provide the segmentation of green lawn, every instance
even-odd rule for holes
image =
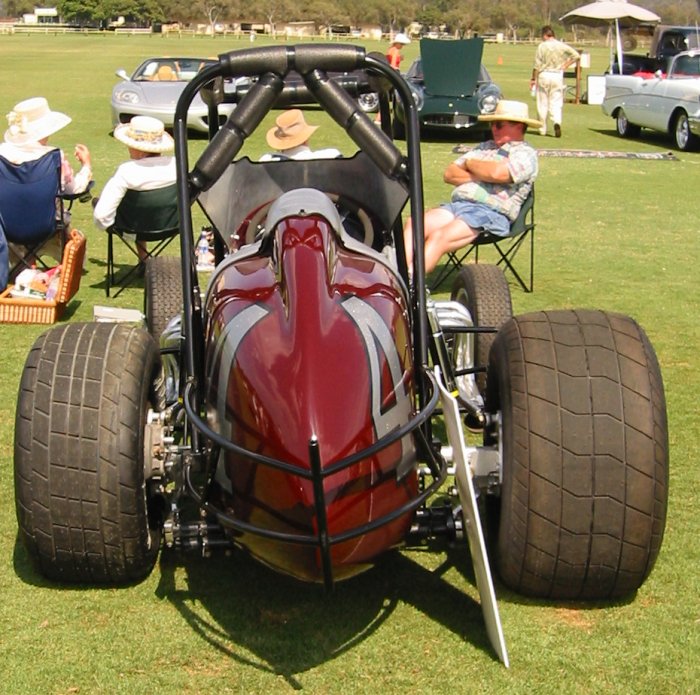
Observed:
[[[695,312],[699,308],[700,227],[696,189],[700,176],[700,153],[678,153],[675,161],[541,157],[536,206],[537,228],[535,293],[528,295],[513,287],[516,312],[543,308],[598,307],[630,314],[640,322],[656,347],[665,382],[671,441],[671,486],[666,538],[654,572],[634,597],[615,603],[549,603],[525,599],[495,584],[511,662],[510,671],[499,664],[488,645],[467,550],[397,553],[386,557],[373,571],[339,586],[332,597],[277,575],[237,553],[208,560],[165,553],[149,579],[121,590],[50,585],[33,570],[16,538],[12,472],[13,423],[18,380],[28,348],[45,327],[1,325],[2,373],[0,384],[0,669],[3,693],[256,693],[302,689],[314,693],[468,693],[700,693],[700,549],[696,506],[700,492],[698,406],[700,333]],[[75,120],[51,140],[69,153],[77,141],[92,148],[97,192],[127,152],[110,136],[109,99],[117,67],[131,69],[150,55],[210,55],[250,45],[246,40],[201,38],[119,37],[111,36],[0,36],[2,114],[23,98],[40,95]],[[529,140],[535,147],[656,152],[671,150],[670,140],[648,132],[641,140],[621,140],[598,106],[566,104],[562,140],[531,135]],[[142,291],[134,287],[112,302],[104,297],[105,236],[92,228],[89,206],[78,206],[72,221],[88,237],[88,260],[81,288],[64,321],[90,320],[96,303],[141,308]],[[487,45],[485,61],[508,98],[527,99],[534,46]],[[431,206],[449,197],[441,175],[456,143],[442,140],[422,144],[426,203]],[[336,146],[348,153],[350,144],[319,111],[309,110],[308,121],[323,125],[313,140],[316,147]],[[603,72],[607,48],[592,48],[592,74]],[[266,148],[260,131],[248,145],[255,157]],[[201,139],[192,143],[192,157],[206,144]],[[407,62],[418,52],[415,43],[406,48]]]

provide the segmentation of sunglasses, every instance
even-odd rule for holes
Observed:
[[[513,124],[515,122],[509,121],[493,121],[491,124],[493,128],[499,129]]]

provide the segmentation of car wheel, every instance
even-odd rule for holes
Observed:
[[[674,140],[677,148],[682,151],[687,151],[695,148],[696,141],[695,136],[691,133],[687,114],[683,111],[681,111],[674,120],[673,131]]]
[[[512,303],[509,285],[502,270],[495,265],[483,264],[468,264],[459,271],[452,288],[451,299],[460,303],[469,310],[474,325],[480,327],[492,327],[498,330],[512,315]],[[473,365],[487,368],[489,353],[496,334],[484,332],[475,334]],[[456,370],[463,368],[464,359],[459,356],[467,347],[467,343],[472,337],[465,334],[455,334],[453,344],[453,358]],[[480,394],[485,395],[487,373],[483,371],[476,374],[476,381]]]
[[[181,263],[178,257],[169,257],[160,256],[148,259],[146,263],[144,301],[144,313],[148,330],[157,342],[171,319],[181,311],[183,306]]]
[[[584,310],[534,313],[513,318],[499,332],[491,352],[487,412],[500,412],[500,447],[502,451],[502,482],[496,559],[502,580],[514,590],[535,597],[561,599],[606,599],[626,595],[639,587],[650,572],[658,555],[665,526],[668,482],[668,435],[662,379],[654,351],[642,329],[627,316]]]
[[[639,126],[630,123],[623,109],[619,109],[616,118],[616,125],[618,134],[622,137],[630,138],[638,136],[641,130]]]
[[[42,575],[58,581],[124,584],[143,578],[153,569],[159,549],[161,534],[159,519],[148,516],[157,506],[149,496],[144,470],[144,432],[148,407],[160,408],[163,398],[157,346],[145,330],[125,324],[89,323],[60,326],[38,338],[27,358],[22,375],[16,415],[14,457],[16,507],[20,536]]]
[[[379,107],[379,95],[375,92],[371,92],[369,93],[363,94],[358,97],[358,103],[362,111],[366,113],[373,113],[378,111]]]

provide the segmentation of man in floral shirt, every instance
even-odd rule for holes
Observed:
[[[538,172],[537,152],[523,140],[528,126],[539,128],[540,122],[529,118],[527,105],[521,102],[501,100],[493,114],[478,117],[483,121],[490,121],[493,139],[480,144],[448,165],[444,173],[444,181],[455,186],[450,202],[426,212],[424,222],[425,246],[425,268],[428,273],[436,267],[442,255],[474,242],[482,231],[503,237],[510,235],[510,225],[517,217],[523,203],[528,196]],[[408,265],[411,270],[413,250],[412,229],[410,219],[404,230],[404,236]]]

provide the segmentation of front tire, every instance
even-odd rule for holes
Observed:
[[[181,312],[183,304],[181,263],[179,258],[175,257],[158,256],[149,259],[146,263],[144,301],[144,313],[148,330],[157,342],[171,319]]]
[[[454,282],[451,294],[451,299],[460,303],[469,310],[474,325],[478,327],[490,327],[498,329],[512,316],[512,301],[509,287],[503,271],[497,266],[486,264],[470,264],[461,268]],[[487,368],[490,349],[496,337],[495,333],[477,333],[474,338],[474,365]],[[483,395],[486,389],[487,373],[483,371],[476,374],[476,381],[479,392]],[[462,334],[455,334],[454,339],[453,354],[457,363],[461,344],[467,337]],[[461,369],[461,364],[454,364],[457,370]]]
[[[616,118],[616,127],[618,135],[624,138],[638,137],[641,131],[641,127],[630,123],[623,109],[619,109]]]
[[[650,573],[660,549],[665,525],[668,479],[668,437],[663,383],[654,351],[642,329],[627,316],[595,311],[540,312],[513,318],[500,330],[491,352],[487,411],[501,413],[502,481],[497,563],[502,580],[514,590],[534,597],[559,599],[608,599],[634,592]]]
[[[697,138],[691,133],[687,114],[682,111],[675,118],[673,126],[673,136],[676,147],[681,151],[689,151],[695,149]]]
[[[144,428],[149,407],[160,408],[163,399],[158,348],[145,330],[124,324],[92,323],[61,326],[43,334],[35,343],[25,362],[16,412],[14,457],[16,509],[21,539],[43,575],[55,581],[124,584],[141,579],[153,569],[159,549],[161,529],[151,507],[144,472]]]

